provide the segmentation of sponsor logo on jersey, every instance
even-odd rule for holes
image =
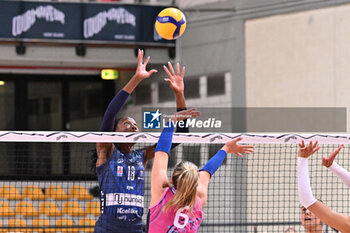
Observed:
[[[128,208],[117,208],[117,213],[120,214],[138,214],[138,211],[136,209]]]
[[[123,167],[122,166],[118,166],[117,169],[117,175],[118,177],[122,177],[123,175]]]
[[[143,196],[139,195],[124,193],[109,193],[107,194],[106,195],[106,206],[120,205],[121,206],[134,206],[143,208],[144,198]]]

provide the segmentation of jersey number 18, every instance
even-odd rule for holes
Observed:
[[[133,166],[128,166],[128,180],[134,181],[135,179],[135,167]]]

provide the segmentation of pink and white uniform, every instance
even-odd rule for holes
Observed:
[[[199,197],[197,197],[195,206],[192,212],[188,212],[187,210],[189,207],[182,208],[176,211],[175,212],[176,206],[166,212],[162,210],[163,206],[170,201],[176,191],[173,187],[165,190],[160,200],[154,205],[150,207],[149,218],[149,233],[195,233],[198,231],[201,222],[203,218],[202,206]]]

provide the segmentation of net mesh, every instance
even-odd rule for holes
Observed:
[[[184,160],[193,162],[200,168],[220,149],[225,141],[238,136],[243,137],[243,143],[254,144],[255,152],[242,158],[231,154],[227,156],[221,167],[212,178],[209,185],[207,205],[203,208],[204,216],[199,232],[282,232],[293,226],[298,233],[305,230],[301,224],[301,208],[298,197],[296,174],[297,141],[301,139],[318,139],[322,144],[321,150],[309,159],[309,169],[313,194],[337,212],[348,214],[349,198],[349,189],[322,165],[321,158],[326,156],[336,149],[340,143],[350,143],[347,135],[273,135],[195,134],[187,135],[175,134],[174,141],[181,143],[170,152],[168,174],[169,178],[176,163]],[[19,231],[24,232],[93,232],[95,223],[100,215],[100,204],[98,184],[92,158],[95,145],[92,141],[111,141],[112,137],[114,142],[139,142],[133,146],[138,149],[152,145],[156,142],[159,134],[135,134],[65,133],[12,133],[0,134],[0,155],[2,163],[0,165],[0,231],[5,232]],[[143,220],[146,224],[147,209],[150,199],[150,180],[152,161],[147,165],[145,177],[145,208]],[[346,145],[337,157],[337,162],[345,168],[349,168],[349,150]],[[323,225],[323,231],[333,231],[330,227]]]

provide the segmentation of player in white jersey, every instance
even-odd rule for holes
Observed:
[[[314,198],[312,192],[310,185],[310,181],[308,171],[308,158],[320,149],[317,140],[314,144],[311,140],[308,146],[305,145],[304,141],[299,143],[298,158],[298,185],[300,204],[317,216],[321,221],[334,228],[344,233],[350,233],[350,216],[344,215],[346,214],[337,213],[320,201]],[[327,167],[335,174],[350,188],[350,173],[335,163],[334,159],[341,149],[342,149],[343,145],[340,145],[329,157],[323,159],[323,165]]]

